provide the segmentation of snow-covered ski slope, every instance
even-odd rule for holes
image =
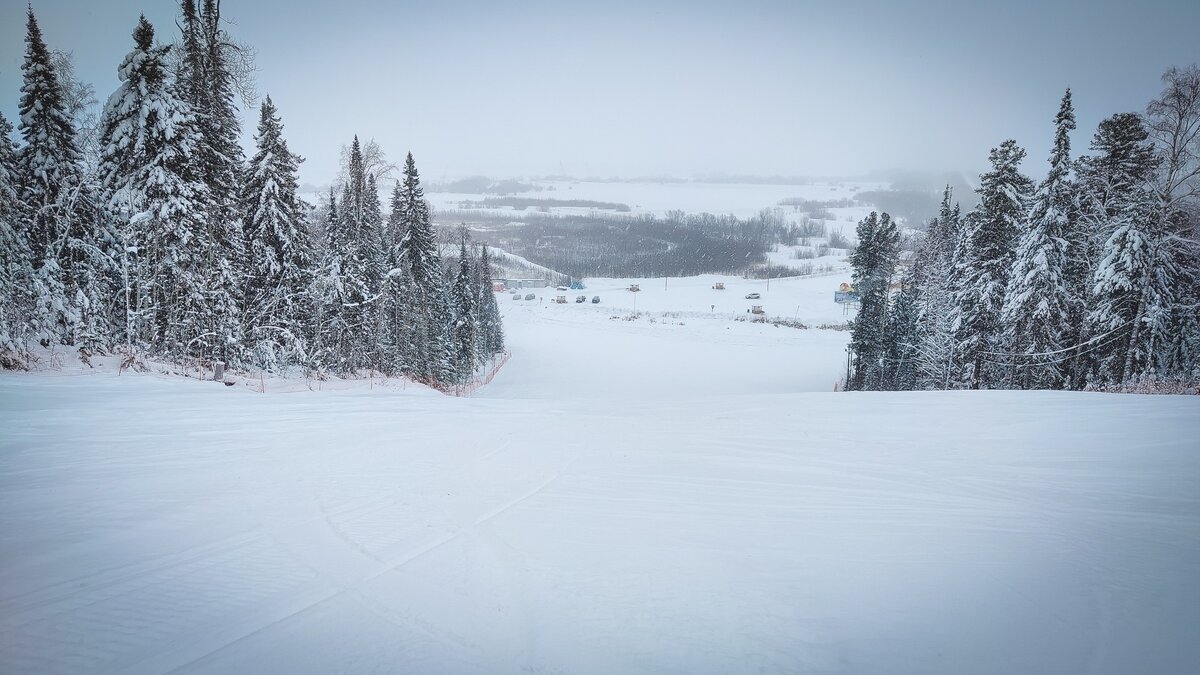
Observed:
[[[734,321],[755,289],[771,313],[814,323],[843,319],[825,291],[842,279],[830,277],[712,289],[710,279],[642,281],[636,321],[626,280],[588,282],[602,304],[564,305],[501,299],[513,358],[493,383],[471,398],[448,398],[420,388],[271,393],[147,375],[2,375],[0,382],[0,672],[7,673],[973,673],[1191,673],[1200,665],[1200,398],[1040,392],[834,393],[847,334]]]

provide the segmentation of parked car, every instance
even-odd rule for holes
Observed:
[[[585,295],[578,295],[575,301],[577,303],[582,303],[586,302],[587,298]]]
[[[745,296],[746,299],[760,299],[760,296],[761,297],[759,293],[750,293],[746,295]]]
[[[593,304],[599,304],[600,300],[599,296],[593,296],[591,300],[592,305]]]
[[[521,300],[522,296],[520,293],[514,293],[512,297],[514,301],[515,300]]]
[[[524,296],[524,300],[534,300],[536,297],[534,293],[528,293]]]
[[[570,289],[566,286],[561,286],[561,285],[556,287],[556,290],[561,291],[565,291]]]

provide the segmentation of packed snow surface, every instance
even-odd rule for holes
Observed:
[[[513,357],[493,383],[470,398],[451,398],[414,386],[272,393],[147,374],[0,375],[0,673],[410,672],[415,673],[1196,673],[1200,657],[1200,398],[1039,392],[832,393],[844,366],[845,333],[742,322],[746,292],[760,291],[769,314],[814,323],[845,320],[830,298],[838,276],[713,290],[710,279],[644,281],[635,319],[626,280],[588,282],[602,304],[562,305],[500,296]]]

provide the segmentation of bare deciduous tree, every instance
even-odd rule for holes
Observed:
[[[389,160],[380,145],[373,138],[363,143],[360,147],[365,174],[375,176],[377,184],[385,187],[399,169],[397,165]],[[350,145],[341,146],[339,172],[335,181],[335,188],[339,189],[347,181],[350,153]]]
[[[98,156],[100,117],[94,86],[77,78],[72,52],[53,50],[51,54],[51,61],[64,95],[66,111],[73,121],[79,148],[88,162],[93,165]]]
[[[1183,68],[1172,67],[1165,72],[1162,79],[1165,85],[1164,92],[1147,106],[1147,127],[1163,158],[1160,175],[1159,191],[1165,207],[1173,214],[1187,207],[1187,203],[1200,198],[1200,67],[1194,64]]]

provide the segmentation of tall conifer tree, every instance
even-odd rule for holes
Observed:
[[[952,204],[952,190],[946,185],[938,215],[931,222],[914,267],[914,282],[917,287],[916,350],[916,389],[944,389],[950,387],[955,374],[954,348],[955,264],[962,228],[957,204]]]
[[[261,365],[280,366],[304,362],[306,358],[305,319],[309,311],[307,293],[313,261],[312,241],[296,194],[298,187],[297,171],[302,158],[290,151],[282,134],[283,126],[269,95],[261,106],[255,153],[247,166],[242,201],[246,226],[249,260],[245,287],[246,305],[246,333],[255,351],[255,361]]]
[[[1012,140],[1007,140],[989,154],[992,170],[980,176],[980,204],[966,219],[963,245],[955,271],[957,289],[954,325],[957,344],[956,362],[960,365],[959,384],[969,388],[992,387],[1002,384],[1005,371],[993,365],[1004,348],[1001,318],[1001,311],[1015,254],[1015,247],[1032,187],[1030,179],[1019,172],[1019,166],[1026,153]]]
[[[482,244],[477,267],[478,273],[480,332],[480,359],[481,363],[494,355],[504,351],[504,340],[503,329],[495,294],[492,287],[493,281],[489,250],[486,244]]]
[[[853,368],[846,388],[856,390],[879,390],[886,386],[888,307],[889,286],[894,272],[898,253],[899,233],[895,224],[887,213],[879,214],[873,212],[857,224],[858,245],[850,259],[853,270],[854,285],[860,299],[860,308],[851,328],[851,349],[853,356]]]
[[[1141,301],[1131,299],[1132,287],[1121,289],[1124,283],[1114,284],[1119,278],[1138,279],[1143,276],[1135,252],[1115,253],[1116,249],[1138,242],[1146,243],[1146,238],[1153,230],[1152,214],[1148,210],[1154,198],[1152,187],[1158,160],[1141,116],[1135,113],[1121,113],[1102,120],[1090,144],[1094,155],[1082,157],[1076,165],[1079,178],[1080,227],[1086,234],[1083,255],[1089,274],[1087,290],[1087,316],[1080,336],[1081,352],[1078,362],[1075,387],[1090,382],[1100,384],[1121,383],[1125,378],[1124,366],[1129,334],[1136,311],[1129,308]],[[1115,239],[1111,238],[1121,226],[1134,228]],[[1149,365],[1147,360],[1137,359],[1142,366]],[[1143,366],[1137,374],[1146,374]],[[1097,283],[1102,284],[1097,295]]]
[[[122,224],[125,245],[131,341],[171,356],[224,357],[227,336],[214,331],[215,315],[223,310],[212,292],[208,253],[214,245],[205,221],[206,188],[192,162],[202,141],[191,108],[181,97],[175,83],[168,80],[163,61],[164,49],[154,46],[154,29],[142,16],[134,32],[135,47],[120,65],[121,87],[109,98],[102,126],[100,173],[108,208]]]
[[[1005,336],[1003,342],[1013,361],[1010,384],[1025,389],[1061,388],[1069,384],[1067,362],[1073,354],[1060,351],[1073,344],[1078,335],[1081,300],[1079,285],[1070,277],[1076,265],[1070,262],[1071,255],[1082,255],[1080,243],[1074,232],[1074,196],[1070,176],[1071,167],[1069,134],[1076,126],[1069,88],[1064,95],[1055,121],[1056,131],[1049,172],[1033,197],[1033,206],[1019,236],[1013,269],[1010,276],[1001,315]]]
[[[29,248],[35,300],[31,331],[44,344],[60,342],[90,349],[103,348],[108,333],[114,269],[111,252],[117,243],[103,221],[96,216],[96,197],[83,172],[83,158],[77,146],[76,134],[58,74],[31,7],[27,14],[26,55],[22,66],[23,82],[19,104],[20,120],[19,129],[24,141],[18,157],[20,197],[24,207],[23,237]]]
[[[17,145],[10,139],[14,128],[4,115],[0,112],[0,367],[14,368],[26,365],[25,342],[28,331],[28,322],[33,313],[32,282],[33,277],[26,231],[20,224],[23,217],[17,182],[18,174]]]
[[[420,379],[432,382],[448,382],[453,376],[453,346],[451,334],[452,317],[446,291],[441,259],[428,207],[425,201],[414,159],[410,152],[406,158],[400,201],[401,212],[399,227],[404,233],[398,248],[399,264],[407,267],[418,309],[415,321],[423,332],[422,351],[415,359],[415,375]]]
[[[457,382],[466,382],[474,371],[477,363],[477,340],[478,336],[477,293],[470,255],[467,244],[465,228],[461,235],[458,268],[451,288],[450,303],[454,315],[452,332],[454,355],[454,374]]]

